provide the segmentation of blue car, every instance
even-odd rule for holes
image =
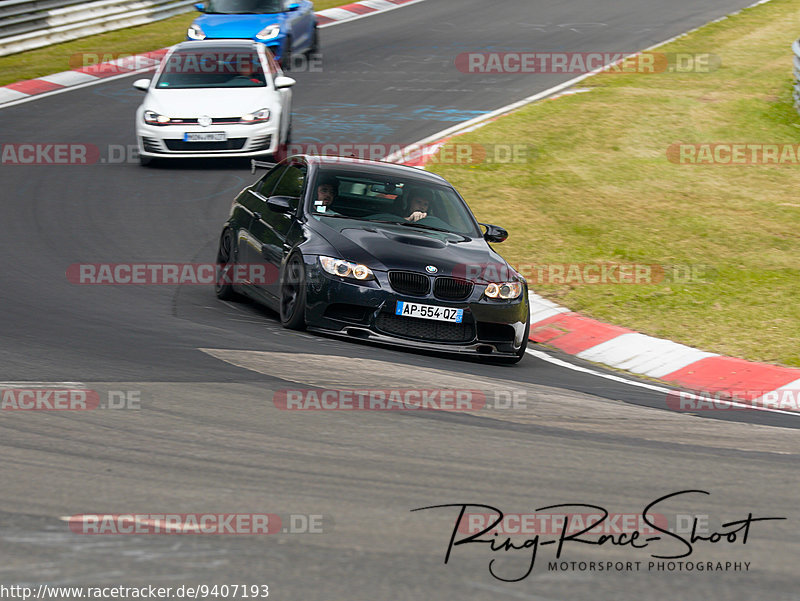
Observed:
[[[310,54],[318,52],[318,42],[317,25],[312,2],[308,0],[208,0],[203,4],[196,4],[195,8],[204,14],[195,20],[189,28],[187,34],[187,40],[197,40],[223,38],[251,39],[265,44],[284,68],[289,68],[292,54]]]

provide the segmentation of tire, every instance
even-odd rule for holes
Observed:
[[[226,229],[221,237],[217,256],[217,268],[215,276],[215,294],[220,300],[235,301],[240,300],[241,296],[234,290],[233,284],[229,282],[222,282],[221,274],[225,272],[229,273],[231,267],[235,266],[236,262],[235,255],[235,242],[232,230]]]
[[[271,157],[270,157],[272,161],[276,162],[280,162],[288,156],[288,146],[291,142],[292,129],[291,119],[290,121],[285,140],[279,143],[275,151]]]
[[[145,167],[154,165],[154,159],[151,157],[139,155],[139,161],[141,166]]]
[[[280,291],[280,318],[282,326],[287,329],[298,330],[305,329],[306,288],[304,263],[301,256],[296,253],[291,255],[287,261],[281,278]]]
[[[312,44],[306,52],[306,57],[310,58],[314,55],[319,53],[319,36],[318,32],[317,25],[315,24],[312,36]]]
[[[292,123],[291,114],[290,116],[290,120],[287,131],[286,137],[284,143],[287,145],[291,144],[292,138]]]

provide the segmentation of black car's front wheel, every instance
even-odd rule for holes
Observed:
[[[235,292],[232,283],[232,275],[235,265],[235,240],[232,230],[226,229],[221,237],[217,257],[217,264],[215,282],[215,292],[217,297],[222,300],[235,300],[239,299],[239,294]]]
[[[306,293],[305,270],[302,258],[299,254],[293,254],[286,263],[281,280],[280,291],[280,317],[283,327],[296,330],[305,329],[305,315]]]

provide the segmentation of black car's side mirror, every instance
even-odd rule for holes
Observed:
[[[279,213],[288,213],[293,210],[291,203],[296,200],[296,198],[285,196],[273,196],[267,199],[267,206],[271,211]]]
[[[487,229],[483,236],[483,237],[487,242],[498,243],[505,241],[508,237],[508,232],[504,228],[494,225],[480,223]]]

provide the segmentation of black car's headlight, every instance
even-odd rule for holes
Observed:
[[[170,118],[166,116],[162,115],[150,110],[146,110],[143,115],[145,123],[152,125],[168,125],[170,122]]]
[[[200,27],[200,26],[196,24],[192,24],[188,29],[187,33],[187,37],[192,40],[202,40],[206,38],[206,35]]]
[[[518,282],[507,282],[503,283],[491,283],[487,285],[485,292],[486,296],[494,299],[498,298],[501,299],[510,300],[519,297],[522,292],[523,288],[522,284]]]
[[[276,38],[280,33],[280,24],[273,24],[267,26],[257,34],[256,33],[256,38],[260,40],[270,40]]]
[[[241,122],[246,124],[261,123],[269,121],[271,113],[268,108],[264,108],[242,116],[240,119]]]
[[[370,268],[364,265],[343,260],[324,256],[320,256],[319,259],[323,270],[330,274],[346,278],[350,278],[362,281],[374,279],[374,275]]]

